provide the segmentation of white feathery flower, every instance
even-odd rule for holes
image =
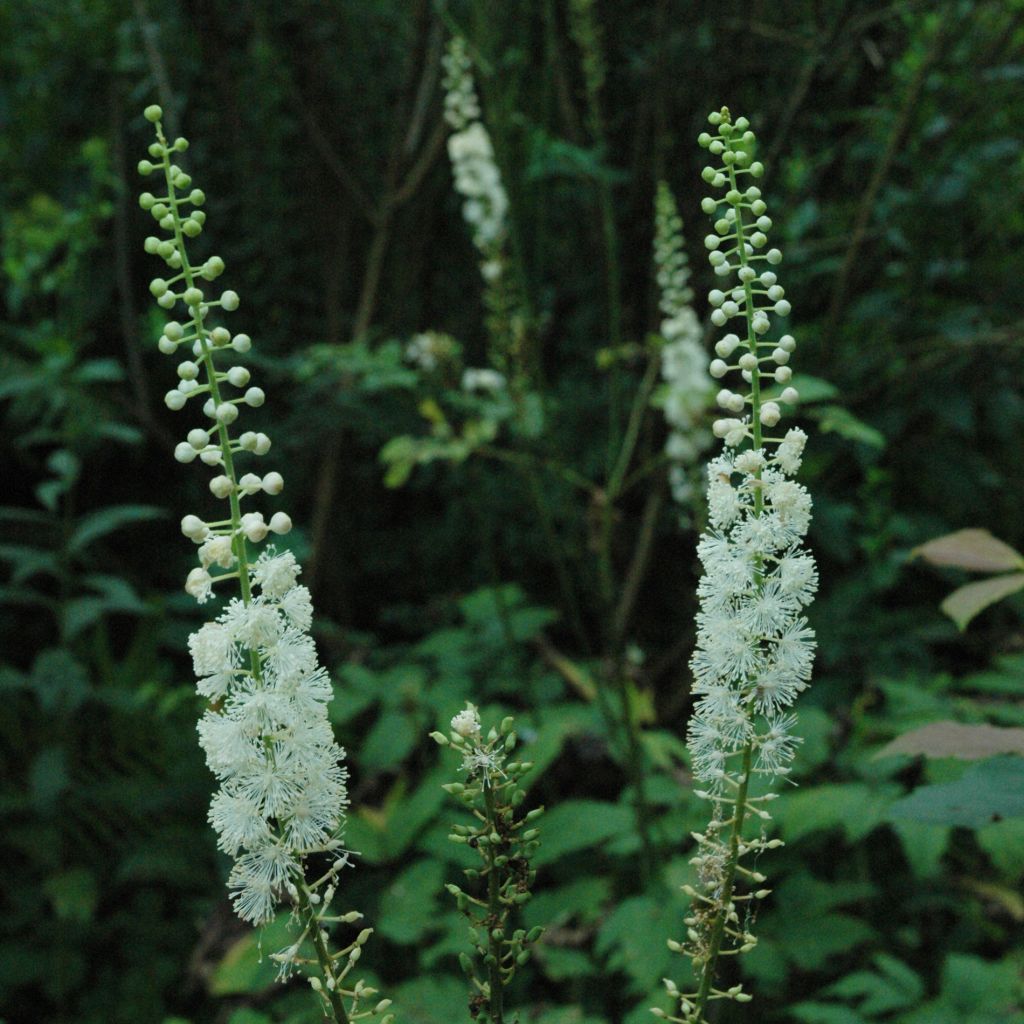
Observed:
[[[490,136],[483,122],[473,80],[472,65],[464,39],[455,35],[448,42],[444,60],[445,116],[453,131],[448,140],[447,145],[456,191],[464,198],[463,217],[472,229],[474,243],[484,258],[485,280],[494,281],[500,276],[503,265],[499,252],[507,234],[508,197],[502,182]]]
[[[481,733],[481,723],[477,708],[472,704],[467,702],[467,706],[453,717],[450,724],[451,731],[462,738],[473,740],[479,740]]]
[[[198,554],[203,569],[209,569],[213,564],[228,570],[235,564],[236,559],[232,547],[232,540],[230,536],[222,535],[215,535],[208,538],[198,549]]]
[[[280,598],[279,606],[291,626],[303,631],[309,631],[312,621],[312,604],[309,589],[303,586],[295,586]]]
[[[188,642],[193,661],[193,667],[197,676],[201,677],[229,673],[241,663],[238,647],[232,634],[223,624],[216,622],[208,622],[190,636]]]
[[[280,598],[295,586],[297,578],[301,571],[293,553],[289,551],[278,553],[271,547],[267,547],[251,568],[252,579],[265,597]]]
[[[671,480],[673,498],[680,505],[684,521],[694,493],[692,482],[697,459],[710,442],[707,430],[701,426],[709,405],[711,384],[702,342],[703,330],[692,305],[693,294],[689,284],[690,273],[682,236],[682,222],[673,196],[666,183],[660,181],[655,200],[655,233],[653,257],[663,319],[660,330],[664,343],[661,352],[661,373],[663,384],[654,401],[662,410],[669,429],[665,452],[672,461]]]
[[[505,376],[496,370],[488,368],[466,368],[463,374],[461,384],[463,391],[472,392],[495,393],[504,389],[507,384]]]

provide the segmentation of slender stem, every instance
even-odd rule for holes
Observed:
[[[501,941],[493,936],[493,930],[499,926],[502,915],[502,909],[500,901],[500,879],[495,861],[497,854],[493,845],[487,846],[488,873],[488,914],[487,921],[489,957],[488,970],[488,993],[489,1005],[488,1012],[491,1024],[503,1024],[503,986],[500,963],[501,953]],[[490,781],[486,777],[482,786],[488,823],[493,834],[498,832],[498,823],[493,791]]]
[[[335,981],[334,968],[328,947],[314,909],[310,901],[305,883],[297,886],[300,920],[306,933],[311,937],[324,978],[329,981]],[[349,1024],[349,1019],[344,1007],[342,994],[336,982],[333,987],[324,983],[321,993],[328,1002],[337,1024]]]
[[[735,878],[739,857],[739,847],[747,809],[746,799],[749,785],[752,756],[752,745],[748,743],[743,752],[742,776],[737,793],[729,847],[729,858],[720,898],[720,906],[713,924],[708,956],[704,966],[698,991],[692,1020],[697,1024],[704,1021],[704,1013],[711,991],[728,917],[732,907],[732,897],[735,885]]]

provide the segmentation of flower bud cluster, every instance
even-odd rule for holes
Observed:
[[[235,311],[241,303],[237,294],[227,289],[214,298],[207,295],[203,285],[220,277],[226,266],[219,256],[211,256],[195,269],[188,261],[186,239],[203,231],[205,194],[192,186],[191,177],[170,160],[172,154],[187,150],[187,140],[179,138],[169,145],[161,132],[148,153],[159,162],[140,161],[139,172],[147,176],[162,170],[165,183],[163,196],[144,191],[139,201],[170,237],[149,236],[144,243],[146,252],[161,257],[173,273],[168,278],[154,278],[149,287],[161,308],[171,310],[182,303],[186,318],[166,322],[157,346],[162,353],[178,357],[177,386],[165,395],[165,403],[172,411],[183,411],[191,399],[202,400],[202,425],[189,430],[185,439],[175,447],[175,458],[184,465],[198,460],[215,472],[208,485],[214,497],[229,502],[229,516],[207,523],[190,514],[182,522],[183,533],[197,544],[200,565],[189,574],[185,589],[201,603],[207,601],[217,580],[238,578],[238,559],[246,541],[259,544],[271,533],[283,535],[292,528],[288,514],[276,511],[268,522],[260,511],[241,512],[243,500],[260,493],[279,495],[284,481],[278,472],[235,474],[234,459],[242,453],[263,457],[271,448],[270,438],[263,432],[245,431],[233,437],[232,430],[243,408],[260,408],[267,398],[262,388],[252,385],[250,370],[234,361],[251,350],[252,341],[246,333],[233,334],[223,325],[211,326],[211,316]],[[232,364],[223,369],[218,365],[226,356]],[[209,572],[214,567],[227,571],[217,574]]]
[[[463,216],[473,232],[473,240],[482,257],[481,272],[489,284],[502,275],[504,259],[502,247],[507,235],[508,197],[502,182],[488,130],[480,119],[481,114],[472,75],[472,66],[464,38],[455,35],[449,40],[444,58],[445,117],[453,131],[448,140],[448,151],[453,171],[455,188],[464,199]]]
[[[516,909],[529,901],[536,873],[528,862],[539,846],[539,830],[533,825],[544,811],[540,806],[519,817],[517,811],[527,796],[519,781],[531,770],[533,764],[509,759],[517,743],[511,716],[484,734],[477,708],[469,704],[451,720],[449,734],[431,733],[433,740],[460,753],[468,782],[447,784],[444,788],[474,815],[473,825],[454,824],[449,840],[476,849],[484,866],[463,871],[475,892],[467,892],[453,883],[446,887],[469,922],[469,933],[478,961],[463,953],[459,959],[474,988],[492,1011],[501,1005],[502,991],[510,984],[518,968],[529,962],[531,945],[542,935],[542,929],[511,928],[511,921]]]
[[[686,890],[694,900],[685,941],[669,944],[692,959],[698,980],[698,991],[685,994],[670,986],[683,1015],[665,1018],[683,1024],[703,1024],[709,1001],[717,999],[749,1000],[741,987],[718,989],[713,983],[718,956],[749,951],[756,941],[747,924],[749,904],[767,896],[763,876],[740,865],[743,858],[782,845],[763,833],[775,793],[751,794],[752,776],[785,777],[799,740],[791,733],[797,719],[787,710],[810,682],[815,637],[802,613],[819,585],[814,559],[803,545],[811,518],[811,498],[805,488],[790,478],[799,470],[807,435],[798,428],[771,435],[785,407],[796,401],[788,363],[796,344],[790,334],[771,341],[772,317],[788,317],[791,308],[772,268],[782,260],[778,249],[767,248],[771,224],[759,188],[739,185],[764,172],[752,156],[756,140],[745,118],[732,119],[725,108],[708,118],[717,134],[702,133],[699,141],[717,160],[703,171],[705,180],[725,194],[704,199],[702,207],[714,219],[715,233],[705,240],[716,274],[737,281],[709,293],[713,322],[723,328],[738,320],[739,333],[728,332],[717,344],[712,377],[739,376],[740,385],[719,392],[717,403],[732,415],[716,420],[713,433],[724,441],[724,452],[710,462],[708,488],[709,528],[697,547],[704,572],[698,587],[697,643],[691,662],[697,699],[687,735],[698,796],[712,802],[712,819],[703,833],[694,833],[699,887]],[[778,400],[765,390],[783,386]]]
[[[661,352],[661,371],[664,387],[656,397],[669,426],[666,453],[671,461],[669,480],[674,499],[684,510],[692,506],[694,494],[694,469],[701,452],[707,448],[711,440],[702,424],[709,403],[711,388],[702,341],[702,329],[692,305],[693,294],[690,284],[690,270],[683,242],[682,223],[674,197],[665,182],[660,182],[656,193],[655,214],[654,262],[662,312],[661,334],[665,343]]]

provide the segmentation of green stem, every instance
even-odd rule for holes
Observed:
[[[503,982],[501,976],[501,941],[493,936],[493,930],[499,926],[502,919],[502,909],[500,899],[500,880],[495,859],[497,855],[494,845],[487,846],[488,873],[488,912],[487,921],[489,958],[488,969],[488,1012],[491,1024],[503,1024]],[[488,824],[492,833],[498,833],[498,820],[492,787],[489,778],[485,778],[482,786]]]
[[[335,977],[331,956],[304,883],[297,886],[300,922],[305,932],[311,937],[324,979],[334,981]],[[336,982],[332,989],[325,983],[320,993],[328,1002],[337,1024],[349,1024],[349,1019],[343,1004],[342,992]]]
[[[708,957],[704,965],[692,1019],[695,1024],[701,1024],[705,1019],[704,1014],[711,991],[731,906],[739,857],[739,847],[747,809],[746,800],[749,784],[752,756],[752,747],[750,743],[743,750],[742,778],[737,792],[729,846],[730,853],[719,901],[720,905],[712,929]]]

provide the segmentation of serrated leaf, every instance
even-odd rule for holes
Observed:
[[[601,926],[595,945],[595,953],[608,957],[608,967],[625,971],[632,978],[635,991],[648,992],[668,971],[672,956],[664,939],[680,927],[680,908],[672,899],[656,899],[650,896],[638,896],[621,902]]]
[[[1021,590],[1024,586],[1024,573],[1012,573],[975,582],[962,586],[947,596],[940,606],[942,611],[955,621],[960,631],[964,630],[973,618],[990,605]]]
[[[967,528],[939,537],[920,545],[911,552],[911,557],[919,557],[935,566],[960,568],[971,571],[998,573],[1024,568],[1024,556],[1008,545],[996,538],[987,529]]]
[[[986,724],[971,725],[950,721],[932,723],[910,731],[893,740],[875,754],[875,758],[897,755],[923,755],[939,758],[951,757],[963,760],[976,760],[1003,754],[1015,754],[1024,755],[1024,728],[999,727]]]
[[[858,841],[886,820],[886,809],[899,792],[899,787],[890,784],[872,786],[859,782],[820,785],[782,794],[773,811],[787,841],[794,841],[814,832],[840,828],[851,842]]]
[[[615,836],[630,830],[634,825],[634,815],[631,809],[622,805],[593,800],[565,801],[546,813],[541,822],[541,846],[533,861],[536,867],[552,863],[563,856],[600,845]]]
[[[1024,758],[998,757],[970,766],[960,779],[953,782],[922,786],[893,804],[887,812],[892,819],[908,818],[912,820],[972,828],[978,828],[1006,818],[1015,818],[1024,815]]]

